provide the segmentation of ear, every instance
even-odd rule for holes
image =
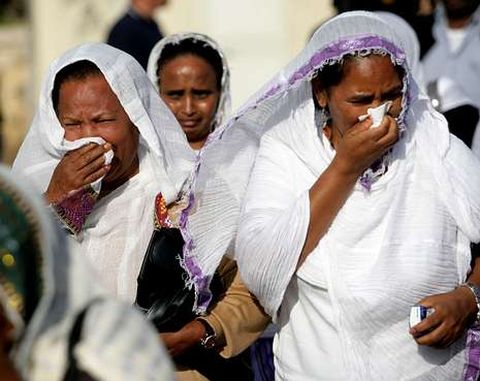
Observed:
[[[326,90],[322,87],[320,80],[317,77],[312,80],[312,86],[313,94],[316,100],[319,107],[322,108],[326,108],[328,104],[328,94]]]

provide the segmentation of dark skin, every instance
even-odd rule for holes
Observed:
[[[337,152],[334,160],[314,184],[310,190],[310,223],[305,243],[298,263],[299,267],[316,246],[326,232],[350,194],[361,173],[392,146],[398,139],[398,128],[394,118],[399,115],[401,107],[401,78],[387,57],[369,56],[348,61],[345,65],[343,78],[339,84],[328,89],[324,89],[319,81],[314,79],[312,83],[314,94],[319,105],[330,110],[332,122],[323,130]],[[424,306],[434,308],[435,312],[409,331],[418,344],[444,348],[459,338],[466,330],[476,315],[477,309],[474,296],[468,288],[460,287],[447,293],[429,296],[418,302]],[[369,128],[372,123],[370,119],[358,123],[358,116],[366,113],[367,108],[376,107],[389,100],[394,103],[378,128]],[[480,284],[479,264],[477,260],[468,280],[475,284]]]
[[[72,141],[82,138],[96,136],[102,137],[107,143],[102,146],[92,143],[67,153],[61,160],[54,171],[45,195],[49,203],[62,201],[71,191],[76,190],[104,176],[101,197],[113,191],[138,173],[138,158],[137,153],[139,137],[139,132],[132,123],[119,101],[102,75],[94,75],[81,80],[68,80],[60,86],[57,116],[65,132],[64,136],[66,140]],[[115,156],[110,165],[105,165],[104,154],[112,148]]]
[[[466,26],[471,22],[473,13],[479,5],[480,3],[478,0],[441,0],[445,8],[447,16],[447,21],[450,28],[455,29],[462,28]]]
[[[164,64],[159,74],[158,83],[161,97],[173,113],[181,126],[191,147],[198,150],[202,148],[211,130],[212,122],[216,112],[220,96],[220,90],[218,89],[216,73],[211,64],[199,56],[187,53],[176,57]]]
[[[205,335],[205,328],[203,324],[196,320],[193,320],[176,332],[162,333],[160,336],[169,353],[172,357],[175,357],[185,353],[201,340]]]
[[[9,355],[10,350],[13,344],[12,337],[13,330],[13,326],[9,320],[5,316],[2,306],[0,304],[0,373],[2,381],[22,381],[18,373],[14,367]]]

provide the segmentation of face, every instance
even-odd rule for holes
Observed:
[[[216,112],[220,96],[220,92],[217,87],[217,83],[216,74],[213,67],[204,59],[194,55],[189,54],[179,56],[167,62],[162,68],[159,74],[159,81],[160,95],[164,101],[175,115],[187,137],[190,144],[194,149],[198,149],[202,147],[211,130],[212,123]]]
[[[111,168],[105,177],[104,184],[113,184],[126,181],[138,172],[138,158],[137,153],[139,138],[139,133],[137,129],[132,123],[119,101],[102,75],[95,75],[79,80],[68,80],[61,85],[59,93],[58,116],[60,122],[65,131],[65,139],[71,141],[87,137],[99,136],[111,144],[115,155],[111,164]]]
[[[462,18],[470,16],[476,9],[480,4],[480,0],[443,0],[442,2],[449,17],[454,19],[458,18]]]
[[[401,110],[402,92],[403,84],[400,76],[388,56],[371,55],[366,57],[352,58],[345,63],[343,77],[340,83],[327,89],[322,89],[318,81],[313,81],[313,90],[319,105],[323,108],[328,107],[332,119],[331,126],[325,128],[327,136],[338,134],[340,138],[346,131],[358,123],[358,117],[367,113],[367,109],[376,107],[388,101],[392,101],[393,103],[388,114],[395,118],[399,115]]]

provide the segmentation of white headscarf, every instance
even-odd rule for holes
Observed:
[[[140,133],[139,148],[139,174],[97,202],[92,212],[88,217],[81,233],[71,241],[79,255],[87,255],[104,282],[111,291],[129,301],[134,301],[138,272],[153,229],[153,212],[155,195],[161,192],[167,203],[174,201],[192,169],[195,157],[178,122],[167,106],[163,103],[142,67],[129,55],[108,45],[98,43],[81,45],[68,51],[52,63],[43,82],[37,111],[29,131],[13,164],[13,173],[24,175],[32,179],[39,192],[45,192],[53,172],[66,151],[63,145],[64,131],[53,108],[52,91],[57,73],[65,66],[81,60],[91,61],[99,68],[129,117]]]
[[[51,95],[56,75],[62,68],[80,60],[87,60],[92,62],[98,67],[125,110],[131,121],[138,129],[142,138],[141,143],[148,147],[168,179],[162,183],[164,196],[169,200],[175,199],[179,189],[190,172],[194,156],[187,148],[186,140],[174,116],[161,100],[139,64],[129,55],[106,44],[93,43],[79,46],[66,52],[51,64],[42,83],[38,107],[31,126],[13,164],[13,173],[23,173],[31,178],[42,192],[46,190],[53,171],[65,152],[62,146],[64,131],[54,111]]]
[[[209,37],[203,34],[192,32],[187,32],[183,33],[175,34],[163,38],[155,45],[150,54],[148,63],[147,72],[150,79],[158,90],[158,62],[166,45],[172,45],[179,44],[185,40],[191,40],[202,43],[203,45],[208,46],[216,51],[220,57],[222,62],[223,70],[220,87],[220,98],[215,116],[212,121],[212,125],[216,127],[220,126],[226,117],[230,109],[230,73],[225,55],[218,43]]]
[[[466,278],[470,260],[469,241],[480,241],[480,163],[462,143],[449,134],[446,120],[431,107],[429,99],[419,92],[398,36],[381,18],[369,12],[351,12],[340,15],[322,25],[301,53],[258,92],[218,131],[202,152],[189,223],[192,239],[190,255],[206,276],[211,269],[209,260],[232,250],[235,235],[237,239],[235,254],[243,280],[269,314],[275,317],[282,302],[285,291],[295,271],[306,238],[310,213],[308,186],[299,193],[288,192],[294,182],[295,165],[314,179],[318,178],[332,160],[334,154],[319,136],[312,96],[311,79],[320,68],[340,61],[346,54],[386,54],[405,69],[402,111],[398,119],[403,135],[389,154],[388,171],[374,181],[369,192],[358,184],[315,251],[327,261],[325,272],[349,373],[355,379],[406,379],[419,372],[428,379],[442,379],[442,375],[454,373],[463,367],[465,342],[460,340],[447,351],[421,348],[434,359],[432,364],[426,363],[408,332],[408,314],[410,306],[429,294],[449,291]],[[260,143],[267,145],[273,140],[277,149],[267,152],[273,163],[280,163],[275,174],[267,168],[254,168],[252,183],[248,185],[257,155],[268,154],[257,149]],[[433,202],[431,210],[427,208],[428,224],[421,224],[427,200]],[[362,238],[377,233],[375,244],[365,243]],[[451,230],[443,231],[436,226],[439,221]],[[262,185],[267,183],[272,194],[266,192]],[[444,367],[432,365],[444,360]],[[241,215],[245,194],[247,198]]]
[[[32,266],[38,265],[41,279],[40,299],[30,320],[25,326],[9,305],[3,289],[0,284],[0,302],[7,311],[9,316],[17,316],[13,321],[20,334],[14,350],[13,359],[23,378],[30,381],[62,381],[67,367],[67,345],[73,324],[80,311],[90,305],[83,326],[81,339],[75,349],[75,354],[79,367],[99,381],[142,380],[173,380],[172,367],[167,355],[160,345],[154,330],[141,315],[130,307],[109,299],[92,276],[92,270],[79,255],[71,255],[64,235],[48,215],[39,198],[26,191],[32,185],[12,176],[6,168],[0,166],[0,189],[15,200],[16,207],[21,210],[29,224],[31,233],[36,235],[32,239],[38,246],[38,258],[33,258],[35,253],[19,253],[20,256],[28,254],[30,258],[23,258],[24,262]]]

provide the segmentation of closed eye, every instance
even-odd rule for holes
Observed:
[[[172,91],[168,91],[164,94],[168,97],[173,99],[177,99],[181,98],[184,94],[184,91],[182,90],[170,90]]]
[[[354,96],[348,99],[349,104],[350,103],[359,105],[370,104],[373,102],[374,96],[372,95],[356,95],[358,96]]]
[[[386,93],[382,95],[383,100],[394,100],[402,96],[402,90],[401,88],[399,89],[395,89]]]
[[[192,90],[193,95],[197,98],[202,99],[206,98],[207,97],[213,93],[211,90],[194,90],[196,89]]]
[[[74,121],[70,121],[68,122],[62,122],[63,126],[68,127],[75,127],[80,125],[82,123]]]

